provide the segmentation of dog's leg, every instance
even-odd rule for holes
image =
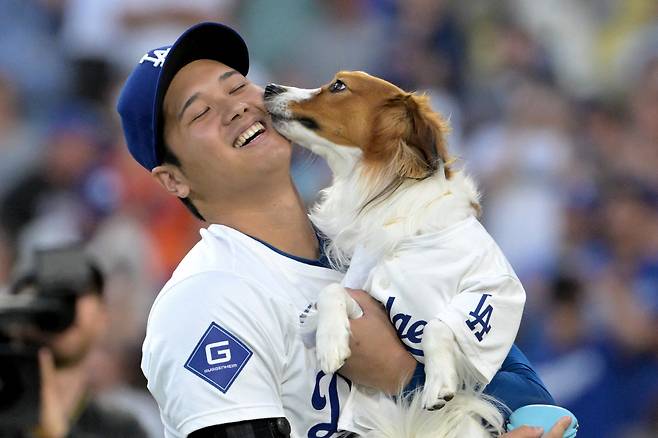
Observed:
[[[318,298],[317,304],[318,314],[318,321],[316,337],[316,353],[321,369],[326,373],[332,373],[340,368],[351,353],[349,346],[350,331],[349,318],[359,318],[362,314],[360,306],[347,292],[340,284],[334,283],[323,289]]]
[[[456,349],[458,348],[454,335],[448,326],[438,319],[433,319],[425,326],[421,343],[424,352],[426,380],[422,395],[422,404],[425,409],[433,410],[441,408],[454,397],[458,384],[458,379],[456,367],[457,353]]]

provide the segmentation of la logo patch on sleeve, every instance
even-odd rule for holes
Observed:
[[[185,364],[185,368],[197,375],[224,393],[226,393],[252,355],[252,351],[242,342],[228,331],[213,322],[203,335]]]

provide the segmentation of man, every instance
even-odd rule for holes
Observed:
[[[38,357],[41,375],[39,424],[33,425],[16,436],[43,438],[74,438],[112,436],[131,438],[144,438],[148,435],[133,416],[98,402],[90,393],[89,368],[90,353],[104,337],[107,324],[107,312],[103,296],[104,278],[97,265],[85,256],[82,269],[88,273],[84,282],[70,285],[74,303],[74,312],[70,324],[61,331],[45,331],[32,328],[21,334],[24,339],[42,346]],[[31,271],[17,280],[11,291],[16,294],[28,294],[41,293],[37,273]],[[4,436],[4,431],[0,430],[0,436]]]
[[[326,375],[319,370],[308,336],[301,327],[322,287],[342,277],[322,262],[321,246],[289,175],[291,144],[274,130],[262,101],[262,90],[247,80],[248,60],[246,44],[236,32],[220,24],[204,23],[187,30],[171,47],[164,47],[145,54],[122,90],[118,105],[130,153],[170,193],[180,198],[194,214],[212,224],[201,232],[202,239],[184,258],[156,300],[150,313],[143,350],[142,368],[148,380],[148,386],[159,405],[167,437],[283,436],[330,437],[337,430],[340,411],[353,380],[392,394],[409,382],[417,364],[401,345],[382,308],[363,292],[353,292],[365,315],[352,323],[352,355],[340,374]],[[537,377],[536,392],[523,403],[552,401]]]

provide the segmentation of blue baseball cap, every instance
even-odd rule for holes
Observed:
[[[162,107],[165,94],[176,73],[187,64],[200,59],[208,59],[218,61],[232,68],[246,76],[249,68],[249,59],[247,46],[241,36],[234,29],[219,23],[206,22],[195,25],[186,31],[170,46],[161,47],[150,51],[143,56],[123,87],[118,102],[117,109],[120,116],[128,149],[135,160],[149,171],[162,163],[163,139],[163,129],[164,121]]]

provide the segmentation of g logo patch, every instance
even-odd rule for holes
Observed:
[[[202,336],[185,364],[185,368],[223,392],[225,394],[252,356],[252,351],[242,341],[227,330],[213,322]]]

